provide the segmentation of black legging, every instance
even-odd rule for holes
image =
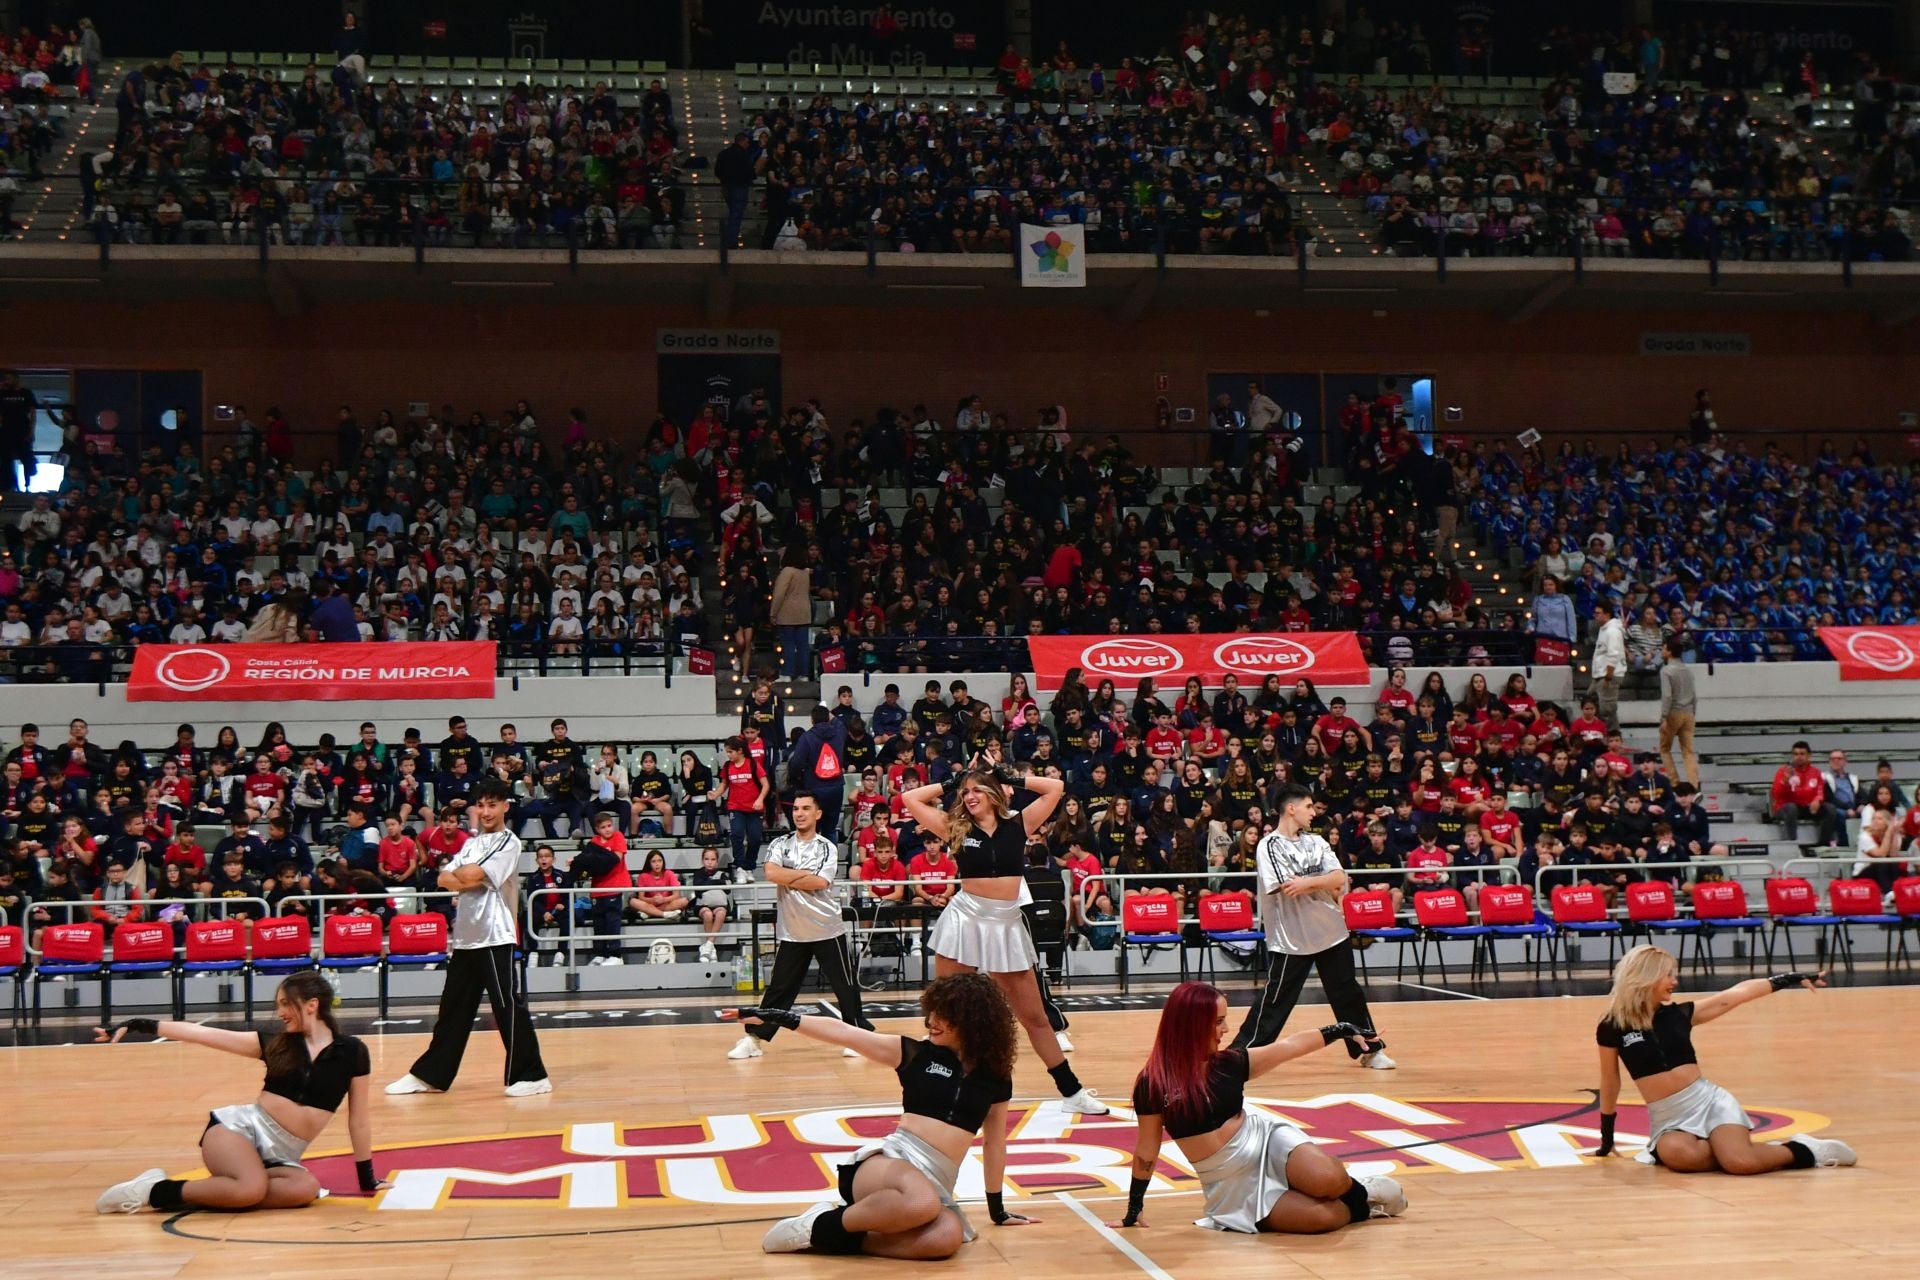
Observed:
[[[769,982],[759,1002],[762,1007],[791,1009],[800,992],[809,966],[816,962],[839,1000],[841,1018],[850,1025],[871,1029],[873,1025],[863,1017],[859,985],[854,977],[845,934],[814,941],[779,940]],[[770,1041],[779,1029],[772,1023],[747,1026],[746,1033],[763,1041]]]
[[[1299,998],[1309,972],[1317,970],[1329,1002],[1339,1020],[1375,1030],[1364,994],[1355,976],[1350,939],[1344,937],[1321,952],[1304,954],[1270,952],[1267,984],[1234,1039],[1234,1047],[1242,1049],[1269,1044],[1277,1039]],[[1363,1052],[1352,1040],[1346,1041],[1350,1057],[1357,1057]]]

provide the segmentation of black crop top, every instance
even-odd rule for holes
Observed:
[[[351,1079],[370,1075],[369,1053],[364,1043],[355,1037],[342,1034],[335,1037],[316,1059],[308,1060],[304,1037],[294,1037],[299,1065],[291,1071],[275,1075],[270,1066],[262,1087],[264,1092],[289,1099],[297,1104],[332,1112],[337,1111],[348,1093]],[[269,1048],[283,1033],[258,1032],[262,1060],[267,1061]]]
[[[976,1134],[981,1130],[993,1105],[1011,1100],[1012,1079],[982,1069],[966,1072],[956,1052],[925,1040],[902,1037],[901,1062],[896,1072],[903,1089],[903,1111],[908,1114],[923,1116]]]
[[[1623,1030],[1609,1020],[1600,1021],[1596,1034],[1597,1045],[1618,1050],[1620,1060],[1634,1080],[1698,1062],[1690,1037],[1694,1006],[1690,1003],[1666,1003],[1657,1008],[1650,1031]]]
[[[1175,1140],[1216,1131],[1243,1110],[1244,1087],[1249,1077],[1249,1057],[1243,1049],[1229,1049],[1214,1054],[1208,1069],[1210,1099],[1205,1111],[1192,1115],[1189,1108],[1170,1110],[1166,1100],[1143,1073],[1137,1078],[1132,1099],[1134,1110],[1141,1115],[1163,1115],[1166,1134]]]
[[[959,877],[963,879],[1022,875],[1026,867],[1025,851],[1027,836],[1024,823],[1017,812],[1002,819],[990,835],[976,826],[970,830],[954,853]]]

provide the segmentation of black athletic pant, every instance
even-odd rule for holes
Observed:
[[[860,989],[854,976],[845,935],[808,942],[782,940],[778,942],[771,976],[759,1002],[762,1007],[791,1009],[801,991],[809,965],[816,962],[835,993],[842,1019],[851,1025],[873,1029],[862,1013]],[[764,1024],[746,1027],[747,1034],[769,1042],[778,1030],[773,1024]]]
[[[1307,975],[1317,969],[1328,1000],[1338,1020],[1373,1029],[1374,1025],[1364,994],[1356,978],[1350,939],[1344,938],[1320,952],[1305,954],[1269,952],[1268,982],[1233,1041],[1234,1048],[1245,1048],[1267,1045],[1278,1039],[1301,994]],[[1347,1042],[1350,1057],[1358,1057],[1360,1052],[1351,1040]]]
[[[514,982],[512,943],[483,948],[453,949],[430,1045],[411,1068],[412,1076],[443,1091],[451,1086],[459,1068],[483,993],[488,999],[506,1051],[505,1084],[543,1079],[547,1077],[528,1010]]]

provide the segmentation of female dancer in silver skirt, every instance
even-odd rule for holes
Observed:
[[[1022,777],[1002,761],[997,742],[975,757],[971,767],[950,782],[915,788],[904,793],[903,804],[922,830],[949,848],[957,865],[959,885],[928,937],[938,976],[981,971],[998,983],[1061,1096],[1060,1108],[1077,1114],[1100,1115],[1109,1111],[1077,1078],[1050,1024],[1035,970],[1039,959],[1020,907],[1031,898],[1024,879],[1026,842],[1048,819],[1064,794],[1061,780],[1037,775]],[[1016,816],[1009,804],[1010,792],[1024,787],[1032,797]],[[958,792],[949,810],[939,807],[949,789]]]
[[[1004,1210],[1002,1188],[1015,1035],[1013,1015],[997,984],[979,975],[954,975],[934,980],[920,997],[928,1037],[920,1040],[868,1031],[831,1017],[803,1016],[786,1009],[751,1007],[721,1013],[747,1024],[772,1023],[845,1048],[894,1069],[901,1083],[903,1114],[896,1131],[859,1150],[839,1168],[840,1201],[827,1201],[771,1227],[762,1244],[766,1253],[812,1251],[924,1260],[948,1258],[976,1235],[953,1196],[960,1165],[977,1132],[983,1136],[986,1198],[995,1225],[1023,1225],[1030,1220]]]
[[[1220,1047],[1229,1039],[1228,1004],[1222,992],[1207,983],[1187,982],[1176,987],[1165,1004],[1149,1060],[1135,1083],[1133,1099],[1138,1125],[1127,1212],[1116,1227],[1144,1227],[1143,1207],[1165,1135],[1172,1138],[1201,1180],[1207,1213],[1199,1225],[1230,1232],[1322,1233],[1376,1216],[1398,1216],[1406,1207],[1405,1195],[1391,1177],[1354,1179],[1343,1165],[1298,1129],[1244,1103],[1244,1085],[1278,1065],[1341,1040],[1360,1042],[1373,1037],[1372,1029],[1341,1022],[1252,1048]]]
[[[134,1018],[113,1029],[97,1028],[97,1040],[118,1044],[129,1031],[197,1044],[265,1062],[265,1079],[257,1101],[212,1110],[200,1140],[201,1157],[212,1176],[190,1180],[167,1179],[164,1169],[154,1168],[103,1193],[95,1204],[99,1213],[205,1208],[231,1211],[301,1207],[324,1195],[316,1178],[298,1163],[308,1146],[323,1132],[344,1100],[349,1106],[348,1126],[361,1191],[369,1194],[386,1186],[373,1173],[368,1052],[360,1040],[340,1032],[331,1010],[333,989],[318,972],[305,971],[287,976],[275,994],[275,1011],[284,1029],[278,1033],[228,1031],[186,1022]]]
[[[1830,1167],[1856,1164],[1855,1152],[1842,1141],[1801,1136],[1778,1143],[1753,1143],[1750,1132],[1755,1126],[1734,1097],[1702,1075],[1691,1040],[1691,1030],[1744,1004],[1792,987],[1825,987],[1825,974],[1783,973],[1744,982],[1694,1003],[1672,1002],[1679,981],[1675,957],[1659,947],[1644,945],[1630,950],[1617,966],[1609,1010],[1596,1031],[1600,1063],[1601,1156],[1612,1154],[1622,1064],[1632,1077],[1648,1109],[1648,1151],[1657,1162],[1677,1172],[1721,1171],[1745,1176],[1790,1168]]]

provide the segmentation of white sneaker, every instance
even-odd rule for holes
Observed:
[[[1105,1115],[1110,1113],[1109,1107],[1098,1101],[1096,1091],[1083,1087],[1072,1096],[1060,1099],[1057,1104],[1061,1110],[1069,1113],[1088,1115]]]
[[[733,874],[733,879],[735,884],[744,884],[753,882],[753,878],[752,873],[743,868],[735,867]]]
[[[714,943],[706,942],[701,945],[698,953],[700,961],[710,963],[717,962],[717,949]]]
[[[606,957],[600,956],[594,956],[588,963],[588,967],[600,967],[604,965]]]
[[[923,948],[919,938],[914,938],[909,944],[906,954],[910,957],[919,957],[923,952]]]
[[[389,1095],[399,1095],[433,1093],[445,1092],[409,1074],[385,1086],[384,1092]]]
[[[824,1213],[839,1207],[835,1201],[824,1201],[816,1204],[802,1214],[780,1220],[763,1236],[762,1249],[768,1253],[800,1252],[811,1248],[811,1232],[814,1221]]]
[[[1857,1162],[1856,1152],[1847,1144],[1836,1139],[1823,1139],[1801,1136],[1791,1140],[1807,1146],[1814,1154],[1816,1167],[1854,1166]]]
[[[1368,1202],[1372,1209],[1371,1217],[1398,1217],[1406,1211],[1408,1203],[1403,1190],[1393,1178],[1385,1176],[1377,1176],[1360,1180],[1366,1189]]]
[[[167,1177],[162,1168],[152,1168],[133,1178],[109,1188],[96,1200],[96,1211],[101,1214],[118,1213],[136,1213],[150,1208],[148,1197],[154,1185]]]
[[[1060,1048],[1063,1053],[1074,1053],[1074,1047],[1066,1031],[1057,1031],[1055,1035]]]
[[[610,956],[604,958],[604,965],[608,967],[619,967],[624,966],[624,958],[618,955]]]
[[[549,1078],[544,1077],[537,1080],[515,1082],[505,1087],[504,1094],[510,1097],[526,1097],[553,1093],[553,1087]]]
[[[842,1052],[842,1057],[853,1058],[858,1058],[862,1056],[856,1049],[849,1047],[843,1047]]]
[[[1361,1067],[1378,1070],[1389,1070],[1397,1068],[1397,1062],[1388,1056],[1383,1049],[1362,1054],[1356,1061]]]
[[[743,1035],[726,1055],[729,1060],[755,1059],[764,1056],[764,1050],[759,1040],[749,1035]]]

